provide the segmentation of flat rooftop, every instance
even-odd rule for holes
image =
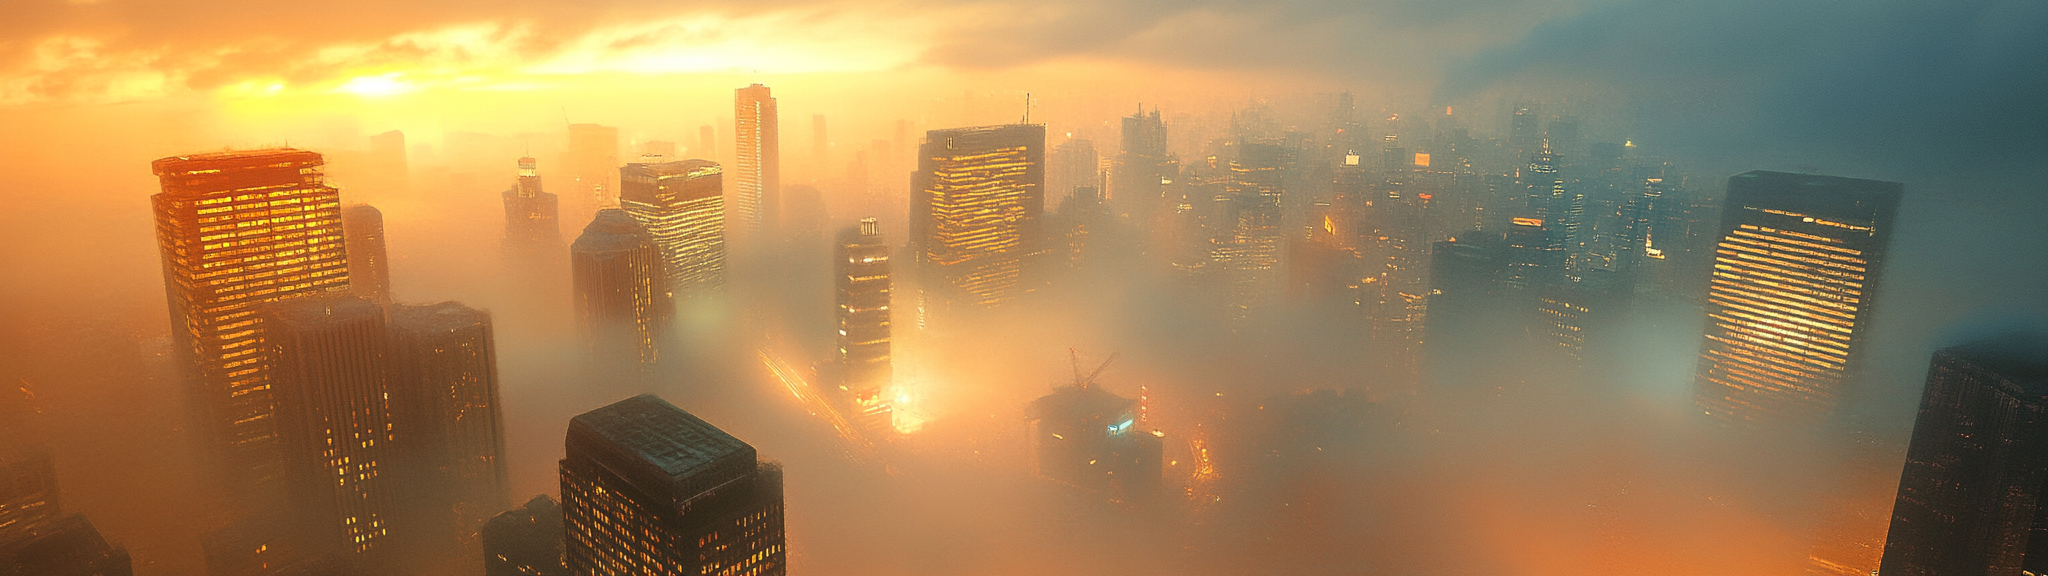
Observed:
[[[712,425],[654,395],[643,394],[577,416],[572,421],[674,479],[687,478],[706,471],[722,460],[736,455],[753,453],[752,447]]]

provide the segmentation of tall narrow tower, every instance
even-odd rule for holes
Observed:
[[[892,284],[889,247],[883,239],[876,218],[865,218],[857,226],[842,230],[836,243],[838,350],[843,385],[863,428],[882,431],[890,425],[891,411],[881,395],[893,376],[891,349],[891,305]]]
[[[261,312],[274,362],[269,382],[276,396],[290,505],[325,543],[370,559],[382,555],[392,541],[396,491],[391,474],[397,463],[388,358],[388,338],[383,310],[373,302],[353,295],[294,299],[265,306]]]
[[[735,105],[736,157],[738,168],[736,195],[735,227],[745,232],[759,231],[766,222],[774,222],[777,213],[780,188],[779,129],[776,99],[771,96],[769,88],[758,83],[736,90]]]
[[[342,224],[347,252],[350,256],[348,266],[351,281],[350,288],[353,293],[381,304],[391,302],[390,277],[384,221],[381,211],[367,204],[358,204],[342,208]]]
[[[1696,377],[1697,402],[1707,414],[1729,422],[1772,423],[1810,422],[1830,416],[1861,364],[1861,354],[1903,185],[1898,183],[1825,176],[1755,171],[1731,177],[1708,291],[1707,320]]]
[[[2048,571],[2048,544],[2040,541],[2048,531],[2042,496],[2043,480],[2048,477],[2048,344],[2039,335],[2013,334],[1940,350],[1934,353],[1901,476],[1879,573],[1883,576],[1938,574],[2038,574]]]
[[[508,256],[529,261],[560,252],[564,243],[559,228],[559,202],[556,195],[544,191],[536,159],[529,157],[518,159],[518,176],[514,186],[501,194],[505,212],[504,248]]]
[[[226,448],[233,483],[241,487],[278,478],[276,400],[268,379],[271,364],[256,306],[308,294],[347,289],[349,279],[338,190],[323,183],[321,154],[284,148],[169,157],[152,162],[162,190],[152,200],[171,318],[174,351],[191,386],[200,424],[211,439]]]

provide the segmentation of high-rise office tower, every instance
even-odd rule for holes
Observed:
[[[575,313],[581,337],[594,354],[601,358],[625,358],[645,365],[659,361],[659,345],[674,311],[659,248],[645,228],[621,209],[601,210],[571,246],[572,285]]]
[[[1526,107],[1520,107],[1515,110],[1510,119],[1510,126],[1508,144],[1511,153],[1515,154],[1515,158],[1521,158],[1527,153],[1536,149],[1541,145],[1542,135],[1539,116],[1534,111]]]
[[[570,182],[568,197],[575,216],[572,222],[590,218],[600,209],[616,207],[619,187],[617,169],[621,163],[617,128],[591,124],[570,124],[568,128],[568,146],[564,156]]]
[[[753,447],[657,397],[643,394],[572,418],[565,440],[566,456],[560,463],[562,503],[567,534],[566,557],[571,574],[596,576],[769,576],[787,573],[781,467],[759,461]]]
[[[367,204],[357,204],[342,208],[342,228],[346,247],[351,292],[379,303],[390,303],[390,276],[384,222],[381,211]]]
[[[1698,403],[1708,415],[1729,422],[1807,422],[1830,415],[1862,363],[1861,354],[1903,185],[1898,183],[1814,175],[1754,171],[1730,177],[1708,290],[1707,321],[1695,382]]]
[[[1455,380],[1465,375],[1470,364],[1459,359],[1479,359],[1499,348],[1500,320],[1510,315],[1508,301],[1511,249],[1497,237],[1474,231],[1459,236],[1456,240],[1435,242],[1432,246],[1429,286],[1425,319],[1425,354],[1432,371],[1443,380]]]
[[[1242,318],[1253,308],[1265,304],[1280,287],[1279,270],[1283,232],[1281,208],[1286,191],[1286,170],[1293,162],[1293,152],[1279,142],[1248,138],[1239,140],[1239,158],[1230,163],[1230,176],[1225,189],[1225,230],[1216,243],[1213,256],[1228,285],[1228,301],[1233,317]]]
[[[1879,572],[1880,576],[2048,574],[2048,502],[2040,501],[2048,474],[2048,345],[2039,334],[2010,334],[1937,351],[1933,356],[1901,477]]]
[[[885,430],[890,424],[891,410],[881,395],[892,379],[891,334],[891,305],[892,284],[889,247],[883,239],[876,218],[865,218],[856,226],[841,231],[836,243],[836,282],[838,342],[841,383],[862,426],[870,430]]]
[[[735,129],[737,173],[735,195],[735,228],[749,232],[760,230],[767,223],[775,221],[779,204],[780,182],[779,127],[777,104],[768,87],[759,83],[735,91]]]
[[[723,286],[726,261],[726,225],[722,186],[722,169],[717,163],[705,160],[686,160],[654,164],[630,164],[621,170],[622,194],[620,208],[647,230],[660,250],[668,288],[675,298],[685,299],[708,294]]]
[[[1510,225],[1504,236],[1507,246],[1507,266],[1505,280],[1510,288],[1517,291],[1533,289],[1550,281],[1552,277],[1563,273],[1568,254],[1556,240],[1559,234],[1554,225],[1541,218],[1528,218],[1519,217],[1511,219]]]
[[[564,525],[562,508],[555,500],[545,495],[536,495],[522,506],[493,516],[481,529],[481,539],[484,552],[484,576],[570,576],[564,562]]]
[[[383,310],[371,301],[356,296],[338,295],[295,299],[265,306],[260,312],[274,364],[268,380],[278,406],[285,483],[291,508],[311,527],[322,545],[350,552],[373,564],[390,547],[397,491],[390,477],[398,462],[389,369],[389,337]]]
[[[1136,114],[1121,119],[1121,148],[1113,166],[1106,196],[1119,212],[1149,215],[1161,209],[1171,207],[1164,197],[1164,182],[1178,176],[1179,166],[1168,149],[1167,132],[1159,111],[1155,109],[1147,115],[1141,107]],[[1065,193],[1056,189],[1054,193]]]
[[[928,287],[942,291],[941,298],[987,307],[1005,306],[1031,288],[1027,275],[1043,245],[1045,130],[1043,125],[1019,124],[929,131],[921,147],[919,171],[913,175],[910,248]]]
[[[423,526],[456,534],[472,533],[485,519],[508,505],[504,439],[492,323],[489,313],[452,302],[427,305],[397,305],[389,308],[391,380],[395,432],[411,482],[407,491],[418,510],[433,510]]]
[[[1538,349],[1552,352],[1574,361],[1584,360],[1590,344],[1595,348],[1614,335],[1632,301],[1633,288],[1625,277],[1617,273],[1603,270],[1593,270],[1578,274],[1557,276],[1537,289],[1535,294],[1536,316],[1529,331]]]
[[[158,160],[151,164],[163,190],[152,199],[171,319],[174,351],[193,390],[194,404],[207,437],[226,448],[232,484],[242,487],[275,479],[278,473],[276,402],[268,377],[270,354],[254,310],[262,304],[332,290],[346,290],[349,282],[339,191],[323,183],[321,155],[289,148],[177,156]]]
[[[521,259],[532,260],[559,253],[563,246],[558,217],[559,203],[557,195],[543,191],[542,181],[537,171],[537,161],[529,156],[518,159],[518,175],[515,185],[502,193],[505,216],[505,233],[503,245],[508,256]]]
[[[1093,143],[1085,139],[1071,139],[1053,147],[1047,161],[1047,175],[1048,197],[1063,199],[1072,195],[1075,189],[1081,187],[1100,187],[1097,171],[1098,159]]]

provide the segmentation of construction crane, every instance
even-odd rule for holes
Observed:
[[[1081,371],[1081,362],[1078,355],[1078,349],[1070,348],[1074,377],[1073,386],[1078,389],[1087,389],[1092,386],[1099,375],[1120,356],[1120,352],[1113,353],[1100,365],[1093,371],[1084,376]]]

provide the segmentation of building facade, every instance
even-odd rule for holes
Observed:
[[[1901,476],[1878,575],[1882,576],[2048,574],[2048,507],[2039,502],[2048,473],[2048,342],[2038,335],[2008,335],[1936,351],[1932,360]]]
[[[587,347],[598,359],[623,359],[642,364],[655,364],[660,358],[660,340],[664,338],[674,311],[660,252],[651,234],[632,217],[619,209],[602,210],[571,246],[572,293],[579,332]]]
[[[342,228],[346,247],[351,292],[381,304],[387,304],[391,301],[389,264],[384,221],[381,211],[367,204],[356,204],[342,208]]]
[[[403,448],[410,508],[421,511],[421,526],[453,541],[462,535],[474,533],[485,520],[508,505],[504,436],[492,320],[487,312],[452,302],[427,305],[395,305],[387,311],[391,333],[392,392],[395,444]]]
[[[311,525],[320,544],[342,550],[370,566],[390,551],[397,506],[393,473],[403,459],[397,448],[389,360],[389,339],[384,311],[373,302],[356,296],[339,295],[296,299],[265,306],[261,312],[275,364],[270,380],[278,404],[288,500],[297,518]]]
[[[882,395],[892,381],[891,330],[891,300],[893,288],[890,260],[890,248],[883,239],[876,218],[866,218],[858,226],[842,230],[835,245],[837,273],[835,277],[838,336],[838,356],[841,384],[861,425],[867,430],[882,430],[889,427],[891,415],[890,407]]]
[[[567,565],[572,574],[596,576],[767,576],[787,573],[781,468],[758,460],[754,448],[657,397],[643,394],[572,418],[565,442],[566,455],[560,464]]]
[[[619,206],[649,233],[660,252],[668,288],[677,299],[687,299],[712,293],[723,286],[727,256],[726,229],[721,166],[708,160],[685,160],[652,164],[630,164],[620,170],[622,189]]]
[[[939,290],[943,299],[984,307],[1004,307],[1032,288],[1027,269],[1037,265],[1036,258],[1046,248],[1042,221],[1045,209],[1045,126],[1018,124],[929,131],[920,149],[919,170],[913,177],[910,248],[929,289]]]
[[[1857,372],[1903,185],[1897,183],[1825,176],[1755,171],[1731,177],[1707,291],[1707,321],[1695,382],[1697,403],[1705,413],[1726,422],[1808,422],[1830,416]]]
[[[765,224],[776,222],[780,186],[779,128],[777,104],[768,87],[759,83],[735,90],[735,149],[738,168],[735,199],[735,226],[749,232],[760,230]]]
[[[168,157],[151,164],[163,190],[152,201],[171,319],[174,352],[189,383],[204,434],[226,450],[231,484],[244,487],[276,480],[279,474],[278,431],[275,393],[269,383],[270,357],[256,311],[261,305],[300,296],[347,289],[349,282],[339,191],[323,182],[323,157],[313,152],[285,148]]]
[[[508,257],[529,262],[542,259],[560,252],[564,246],[559,226],[559,198],[554,194],[545,192],[537,168],[537,161],[529,156],[518,159],[518,175],[515,185],[501,194],[505,213],[505,232],[503,247]]]

